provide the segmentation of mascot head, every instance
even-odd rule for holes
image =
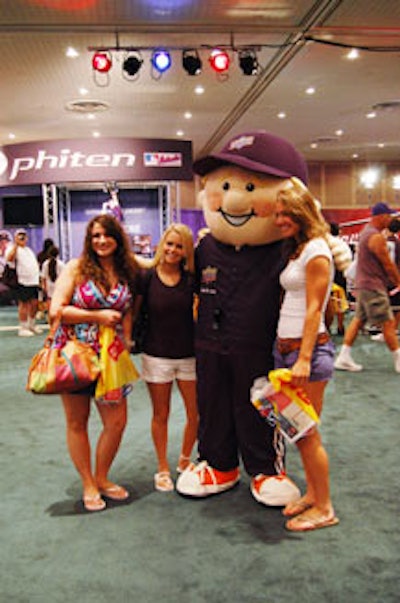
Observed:
[[[304,159],[288,141],[262,130],[239,134],[229,141],[220,152],[201,158],[194,163],[194,172],[204,177],[204,188],[199,195],[199,200],[203,208],[206,224],[215,238],[224,243],[236,246],[265,244],[280,239],[280,233],[274,224],[275,204],[278,191],[291,185],[290,178],[296,177],[307,184],[307,167]]]

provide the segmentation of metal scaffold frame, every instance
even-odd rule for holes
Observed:
[[[60,252],[60,256],[63,261],[68,261],[71,256],[71,205],[69,192],[66,187],[58,187],[53,184],[42,184],[42,190],[44,221],[44,238],[52,238],[55,243],[59,248]]]
[[[71,197],[68,185],[42,184],[43,214],[44,212],[44,229],[43,234],[45,238],[52,238],[55,244],[59,247],[60,253],[60,258],[64,261],[71,259],[73,246],[72,245],[71,204]],[[146,188],[152,186],[158,189],[158,196],[159,218],[160,238],[168,226],[173,222],[181,222],[179,189],[176,182],[155,182],[153,183],[132,183],[132,188]],[[100,190],[103,186],[101,183],[97,183]],[[123,183],[123,186],[127,187],[128,183]],[[93,189],[93,185],[87,188]]]
[[[65,187],[60,187],[59,191],[58,203],[59,221],[60,254],[64,262],[71,259],[72,244],[71,213],[71,200],[69,190]]]

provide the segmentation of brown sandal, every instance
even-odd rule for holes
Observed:
[[[292,519],[287,522],[285,526],[287,530],[295,532],[301,532],[310,531],[327,527],[335,526],[339,523],[339,519],[333,514],[329,516],[313,516],[305,512],[305,513],[298,515]]]
[[[294,517],[302,513],[312,507],[312,503],[306,500],[303,496],[302,498],[296,500],[288,503],[283,510],[282,513],[285,517]]]

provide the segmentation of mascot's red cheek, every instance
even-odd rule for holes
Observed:
[[[206,204],[207,206],[210,211],[218,211],[222,206],[222,202],[223,198],[220,192],[207,192],[206,197]]]
[[[270,201],[266,201],[265,198],[259,197],[259,198],[252,200],[252,206],[255,213],[259,217],[265,218],[268,217],[274,217],[275,213],[275,203]]]

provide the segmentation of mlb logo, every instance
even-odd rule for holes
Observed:
[[[182,167],[182,157],[181,153],[155,152],[147,152],[143,154],[144,165],[147,167]]]

